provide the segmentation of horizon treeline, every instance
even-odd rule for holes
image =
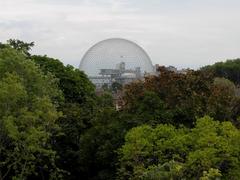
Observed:
[[[223,179],[240,180],[240,59],[229,60],[211,65],[207,65],[198,70],[190,70],[185,74],[175,73],[162,66],[158,69],[159,75],[145,77],[142,81],[135,81],[123,87],[115,83],[113,88],[104,88],[102,95],[96,95],[95,87],[83,72],[69,65],[65,65],[59,60],[45,56],[33,55],[29,52],[35,43],[28,43],[18,40],[11,39],[4,43],[0,43],[0,180],[57,179],[63,179],[76,180],[80,179],[93,180],[110,180],[114,179],[123,180],[127,179],[138,180],[164,180],[197,179],[202,180]],[[113,95],[118,91],[121,95],[121,108],[116,110]]]

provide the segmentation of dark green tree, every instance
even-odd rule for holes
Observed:
[[[230,80],[236,84],[236,85],[240,85],[240,59],[235,59],[231,60],[228,60],[224,62],[218,62],[213,65],[206,66],[200,69],[206,73],[212,72],[216,77],[223,77]]]
[[[62,91],[64,93],[65,101],[71,103],[77,103],[81,104],[84,103],[89,100],[89,97],[93,98],[95,94],[94,90],[95,90],[94,86],[83,72],[69,65],[65,66],[64,67],[63,63],[56,59],[50,58],[46,56],[37,56],[35,55],[30,58],[35,62],[35,63],[39,65],[43,72],[52,74],[57,78],[59,79],[59,87]]]
[[[67,179],[77,179],[84,174],[79,160],[81,156],[80,149],[80,141],[81,137],[85,130],[91,127],[91,121],[95,115],[96,103],[96,98],[94,85],[90,82],[85,74],[81,71],[69,65],[65,66],[59,60],[47,57],[48,56],[31,56],[32,61],[36,63],[42,70],[46,74],[51,74],[58,79],[58,86],[63,93],[64,97],[64,102],[61,102],[58,108],[64,115],[59,119],[59,125],[62,129],[63,134],[55,139],[56,141],[55,148],[58,153],[60,157],[58,163],[61,168],[69,172],[69,176],[66,176]]]
[[[117,93],[117,92],[122,90],[123,87],[122,84],[121,84],[117,82],[113,82],[111,86],[112,91],[115,93]]]
[[[30,55],[29,51],[31,50],[34,45],[34,42],[27,43],[17,39],[9,39],[7,42],[8,45],[11,45],[9,46],[19,51],[26,56],[28,56],[29,57]]]

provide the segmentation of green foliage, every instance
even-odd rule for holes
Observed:
[[[9,39],[7,42],[8,45],[11,45],[9,46],[19,51],[26,56],[30,56],[30,53],[29,52],[34,45],[34,42],[27,43],[20,40],[14,39]]]
[[[47,57],[48,56],[32,56],[31,58],[34,62],[40,66],[41,70],[47,74],[50,73],[54,75],[55,77],[59,79],[59,84],[58,82],[59,87],[62,91],[64,93],[64,97],[66,102],[74,103],[78,103],[80,104],[85,102],[89,100],[87,99],[95,94],[94,91],[95,89],[92,83],[90,82],[85,74],[79,70],[69,65],[65,66],[59,60]]]
[[[122,90],[123,87],[122,84],[121,84],[117,82],[113,82],[112,85],[109,86],[107,83],[104,83],[101,88],[102,90],[106,92],[117,93],[117,92]]]
[[[83,72],[69,65],[65,66],[59,60],[43,56],[32,56],[29,52],[34,44],[11,39],[5,44],[0,43],[0,179],[117,179],[142,179],[146,180],[171,179],[240,179],[240,155],[239,144],[240,132],[236,127],[240,127],[240,105],[239,90],[229,79],[236,83],[239,79],[238,60],[224,63],[197,71],[190,71],[186,74],[180,74],[168,71],[164,67],[160,67],[160,75],[146,77],[144,81],[138,81],[124,87],[118,83],[113,83],[111,87],[104,86],[105,90],[102,95],[96,96],[94,86]],[[122,109],[116,111],[113,96],[117,94],[123,94]],[[199,119],[205,115],[210,115],[213,119],[207,116]]]
[[[122,142],[124,135],[122,123],[118,117],[118,113],[112,108],[105,108],[98,112],[92,123],[94,125],[84,133],[81,138],[80,143],[80,152],[81,156],[80,157],[81,167],[87,176],[83,178],[95,179],[93,178],[100,179],[114,179],[115,166],[117,158],[116,149],[119,148]]]
[[[164,165],[153,166],[149,167],[145,173],[144,171],[144,173],[140,178],[144,180],[154,180],[158,179],[165,180],[169,180],[178,179],[181,175],[182,163],[177,162],[173,160],[172,161],[162,164]]]
[[[108,93],[105,93],[97,98],[97,105],[98,109],[95,109],[94,115],[91,119],[91,126],[83,132],[80,139],[79,150],[79,169],[83,179],[114,179],[116,170],[117,156],[116,150],[123,144],[124,136],[128,129],[128,121],[129,119],[124,116],[122,112],[116,111],[113,102],[112,96]]]
[[[113,82],[111,86],[112,91],[116,93],[118,93],[116,92],[122,90],[123,87],[122,84],[121,84],[117,82]]]
[[[19,51],[13,49],[6,46],[6,47],[0,49],[0,126],[1,124],[0,133],[0,179],[26,179],[31,177],[34,178],[41,176],[51,179],[52,178],[60,178],[61,172],[55,165],[56,153],[52,148],[51,139],[52,135],[58,133],[59,128],[55,121],[62,115],[56,110],[56,99],[62,99],[61,92],[57,89],[56,80],[51,76],[44,75],[40,70]]]
[[[219,120],[224,120],[228,119],[233,121],[236,120],[236,117],[238,113],[234,113],[235,109],[240,107],[239,100],[239,98],[236,94],[237,89],[233,83],[227,79],[223,78],[215,78],[213,84],[211,88],[211,94],[208,98],[207,105],[207,115],[209,115]]]
[[[134,114],[136,121],[136,125],[140,125],[146,123],[150,125],[155,125],[161,123],[172,123],[172,115],[170,111],[167,108],[165,104],[155,92],[151,91],[143,91],[141,96],[137,96],[136,99],[131,100],[132,105],[131,108],[127,109],[127,112],[132,113]]]
[[[80,175],[84,176],[86,172],[82,170],[82,165],[80,160],[83,155],[81,154],[80,143],[81,137],[85,131],[92,126],[91,122],[95,115],[96,110],[97,98],[95,95],[95,90],[93,84],[90,82],[85,74],[69,65],[65,66],[59,60],[47,57],[48,56],[32,56],[31,59],[34,62],[40,67],[45,74],[51,74],[58,79],[58,86],[63,93],[64,97],[64,102],[61,102],[58,109],[62,111],[63,115],[59,120],[58,123],[62,130],[62,135],[55,138],[56,143],[54,147],[60,157],[58,161],[58,166],[70,173],[70,174],[64,178],[72,179],[77,179]]]
[[[97,106],[98,107],[101,109],[108,108],[106,107],[114,108],[113,99],[112,94],[108,92],[104,92],[103,94],[97,97],[97,102],[96,100]]]
[[[32,62],[26,59],[24,55],[21,53],[11,48],[3,48],[5,49],[0,49],[0,61],[1,59],[0,68],[0,79],[4,78],[6,73],[15,74],[21,78],[22,82],[25,87],[27,92],[28,92],[28,97],[31,98],[34,96],[47,96],[53,100],[59,101],[61,94],[57,87],[57,80],[50,75],[51,74],[45,75],[44,75],[38,67]],[[38,82],[40,83],[35,83]]]
[[[203,177],[200,178],[200,180],[217,180],[221,178],[222,176],[219,170],[217,169],[210,168],[209,171],[204,171],[203,173]]]
[[[221,177],[228,179],[240,179],[240,160],[239,151],[240,144],[239,140],[240,136],[240,131],[233,126],[230,122],[223,122],[221,123],[205,116],[204,118],[198,119],[195,127],[191,129],[181,128],[176,129],[176,128],[170,125],[158,125],[155,129],[147,125],[134,128],[128,132],[125,138],[125,143],[119,151],[120,159],[119,179],[183,179],[211,179]]]
[[[225,62],[220,62],[213,64],[215,65],[206,66],[201,69],[203,71],[205,71],[205,73],[209,73],[209,71],[213,72],[216,77],[223,77],[230,80],[235,83],[235,84],[240,85],[240,59],[235,59],[233,60],[228,60]]]

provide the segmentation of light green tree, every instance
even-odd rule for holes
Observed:
[[[198,119],[195,127],[191,129],[179,128],[169,125],[158,125],[155,129],[147,125],[134,128],[128,132],[125,138],[125,143],[119,151],[120,158],[119,179],[152,179],[156,180],[161,179],[216,179],[221,177],[225,179],[231,179],[236,180],[240,178],[240,148],[240,131],[229,122],[221,122],[215,121],[209,117],[203,117],[205,118]]]

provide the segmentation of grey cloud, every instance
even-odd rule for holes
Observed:
[[[166,65],[174,65],[178,67],[188,67],[197,68],[203,65],[210,64],[218,60],[223,60],[229,58],[235,58],[239,57],[240,48],[240,27],[239,23],[240,19],[240,13],[238,9],[240,6],[240,2],[233,0],[226,1],[220,0],[204,0],[200,1],[194,0],[150,0],[148,1],[142,0],[56,0],[46,1],[48,0],[14,0],[0,1],[0,42],[10,38],[17,38],[29,41],[35,41],[36,46],[32,52],[38,54],[46,54],[60,59],[66,64],[71,64],[77,67],[85,51],[95,43],[105,38],[118,37],[126,38],[134,41],[138,43],[146,49],[154,63]]]

